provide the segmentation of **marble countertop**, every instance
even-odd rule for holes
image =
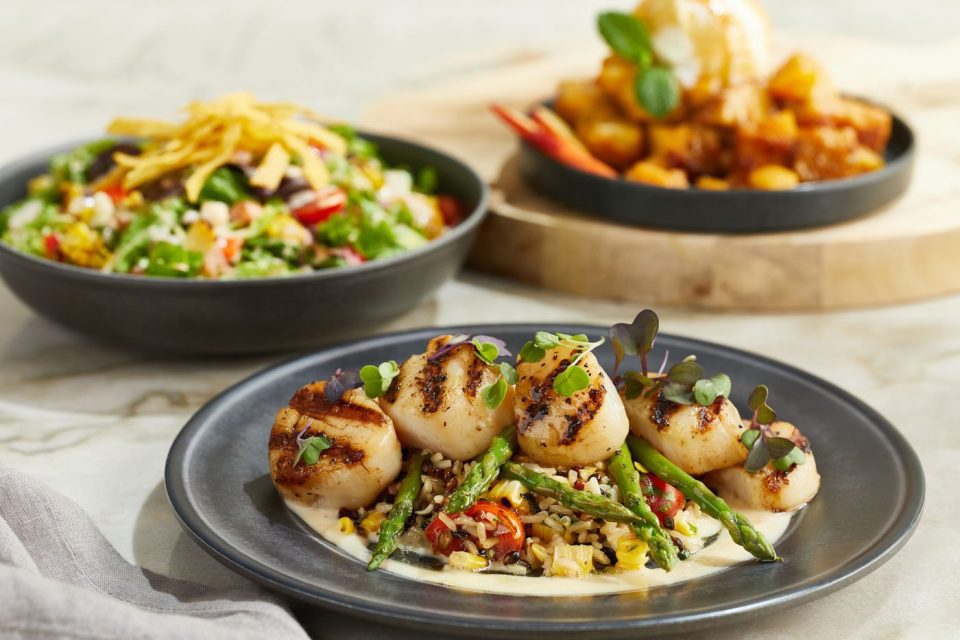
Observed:
[[[133,3],[105,0],[83,3],[60,0],[38,4],[13,1],[0,5],[1,161],[38,147],[99,130],[113,113],[166,115],[189,99],[247,87],[266,97],[298,100],[340,117],[355,118],[366,102],[396,87],[428,82],[437,63],[466,58],[471,50],[579,33],[608,2],[547,1],[467,3],[433,1],[416,4],[373,2],[288,2],[280,12],[267,2],[239,1],[225,5],[197,2]],[[211,559],[181,532],[161,485],[168,445],[184,421],[211,396],[276,358],[174,360],[118,351],[85,340],[35,316],[0,286],[0,460],[47,483],[81,504],[125,557],[152,570],[213,585],[242,580]],[[916,534],[905,549],[875,573],[833,595],[713,637],[776,637],[939,638],[953,634],[952,608],[960,599],[960,554],[952,544],[960,506],[948,476],[960,463],[960,431],[951,402],[960,380],[960,296],[903,306],[825,314],[712,314],[660,309],[665,330],[763,353],[832,380],[878,409],[904,432],[922,458],[929,486],[925,513]],[[500,321],[583,321],[607,323],[633,317],[633,306],[553,294],[466,272],[414,311],[397,319],[383,331],[417,326]],[[952,37],[960,12],[957,2],[912,2],[909,30],[891,15],[866,15],[875,5],[855,1],[794,3],[768,2],[777,24],[910,41]],[[328,620],[313,630],[322,638],[349,630],[361,637],[387,637],[381,629]]]

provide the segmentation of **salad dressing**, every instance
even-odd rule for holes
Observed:
[[[722,529],[717,540],[687,560],[678,563],[671,572],[647,568],[619,573],[592,574],[579,578],[516,576],[496,573],[469,572],[445,568],[438,570],[415,566],[395,559],[387,559],[381,567],[385,570],[407,578],[466,590],[513,595],[548,596],[581,596],[625,592],[675,584],[705,577],[742,563],[754,561],[752,554],[734,543],[726,531]],[[344,534],[338,529],[338,510],[312,508],[287,500],[286,505],[309,527],[343,552],[366,565],[371,555],[364,540],[356,533]],[[779,540],[788,528],[793,513],[778,513],[755,510],[740,510],[773,544]]]

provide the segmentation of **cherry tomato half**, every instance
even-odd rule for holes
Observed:
[[[339,211],[345,206],[347,199],[345,192],[334,186],[330,185],[321,190],[313,201],[293,211],[294,216],[304,225],[314,225],[326,220]]]
[[[119,183],[102,189],[103,192],[115,203],[122,201],[129,194]]]
[[[522,550],[525,538],[524,526],[517,513],[513,510],[493,502],[480,500],[461,513],[476,521],[487,520],[496,524],[496,528],[488,533],[488,537],[498,537],[498,543],[490,550],[495,558],[501,558]],[[435,552],[445,555],[464,549],[463,537],[458,537],[439,517],[432,521],[425,531],[426,536],[433,546]],[[454,519],[462,514],[449,514],[450,518]]]
[[[651,474],[640,474],[640,480],[641,490],[649,507],[657,515],[661,525],[666,526],[683,507],[685,503],[685,499],[682,493],[672,485],[667,483],[658,477]]]
[[[60,242],[58,237],[55,234],[51,233],[43,237],[43,244],[45,252],[48,258],[53,259],[59,259]]]
[[[449,227],[454,226],[462,220],[462,212],[460,202],[454,197],[446,195],[437,196],[437,205],[445,225]]]

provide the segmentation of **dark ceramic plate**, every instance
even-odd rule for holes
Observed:
[[[463,162],[438,151],[400,139],[361,133],[377,144],[387,162],[415,168],[428,165],[437,168],[440,191],[458,198],[466,215],[458,226],[424,247],[392,257],[359,265],[282,278],[273,277],[234,281],[208,281],[109,274],[70,266],[21,253],[0,242],[0,275],[10,289],[37,313],[67,327],[119,346],[178,354],[222,354],[255,353],[302,348],[362,334],[408,310],[457,272],[466,256],[486,211],[488,192],[484,181]],[[21,159],[0,169],[0,209],[24,196],[27,181],[45,171],[52,155],[79,145],[79,141]]]
[[[557,161],[525,142],[521,146],[520,170],[526,181],[539,193],[588,214],[630,224],[670,230],[711,233],[761,233],[818,227],[853,219],[877,210],[903,194],[910,183],[914,159],[914,133],[903,120],[894,115],[891,136],[885,154],[886,164],[881,170],[845,179],[805,183],[792,190],[776,191],[745,190],[713,191],[694,189],[669,189],[590,174]]]
[[[824,485],[817,499],[796,515],[777,549],[786,560],[777,564],[746,564],[700,580],[639,592],[591,597],[526,597],[480,594],[416,582],[384,572],[367,573],[363,564],[318,538],[285,509],[268,476],[266,444],[273,417],[300,385],[327,377],[338,367],[351,368],[392,358],[399,361],[423,349],[428,339],[441,333],[491,334],[505,339],[514,352],[538,329],[602,336],[607,329],[595,326],[490,325],[413,331],[370,338],[299,357],[263,371],[229,389],[200,410],[183,429],[170,449],[165,475],[167,493],[186,531],[224,565],[274,590],[321,607],[427,631],[509,637],[629,638],[703,627],[756,615],[823,596],[869,573],[891,557],[907,541],[921,513],[925,480],[916,455],[894,427],[869,407],[828,382],[763,357],[709,343],[671,336],[658,337],[655,362],[667,348],[678,357],[695,352],[708,371],[725,371],[734,379],[733,401],[744,407],[747,391],[760,382],[768,384],[779,414],[798,423],[814,444]],[[605,344],[597,354],[604,366],[612,366],[612,350]]]

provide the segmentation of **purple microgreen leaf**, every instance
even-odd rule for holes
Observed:
[[[791,440],[781,437],[766,437],[766,445],[772,459],[773,458],[779,458],[785,456],[791,452],[796,446]]]
[[[764,404],[756,411],[756,415],[755,419],[758,424],[765,425],[769,425],[776,421],[777,416],[774,410],[766,404]]]
[[[748,405],[752,410],[756,411],[765,403],[768,396],[768,389],[765,385],[757,385],[751,393],[748,400]]]
[[[345,371],[338,368],[336,371],[326,383],[324,389],[325,396],[328,402],[333,403],[339,402],[346,391],[359,387],[362,383],[358,372],[354,370],[349,370]]]
[[[655,312],[649,309],[644,309],[634,319],[631,324],[617,323],[610,327],[609,333],[614,350],[616,360],[614,370],[615,374],[625,356],[630,355],[640,355],[643,375],[647,375],[646,357],[652,348],[659,328],[659,320]]]
[[[766,445],[766,438],[762,436],[756,439],[744,464],[744,469],[749,473],[755,473],[759,471],[770,461],[771,457]]]
[[[695,400],[691,386],[668,381],[662,388],[661,395],[664,399],[678,404],[689,405],[694,404]]]
[[[703,377],[703,369],[701,365],[694,360],[686,359],[672,366],[666,376],[671,382],[688,387],[692,387],[699,379]]]

